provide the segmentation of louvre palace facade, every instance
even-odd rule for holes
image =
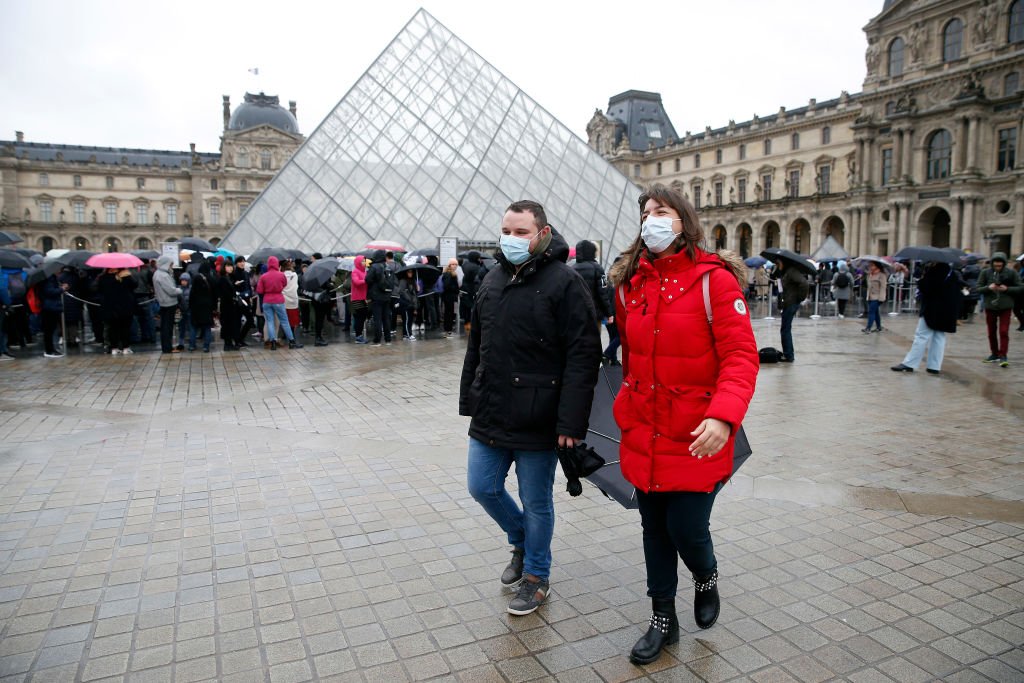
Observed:
[[[807,105],[700,132],[676,133],[657,93],[629,91],[611,98],[607,112],[596,111],[587,128],[589,144],[638,184],[659,181],[679,187],[699,209],[709,242],[749,255],[775,245],[809,255],[831,234],[852,254],[891,254],[906,245],[956,246],[979,253],[1024,251],[1024,180],[1021,173],[1022,106],[1024,67],[1024,0],[885,0],[880,13],[867,24],[866,76],[862,91]]]
[[[285,110],[276,96],[246,93],[243,102],[232,111],[229,96],[222,97],[223,132],[220,153],[181,151],[127,149],[28,142],[20,131],[13,140],[0,140],[0,224],[21,234],[25,246],[45,251],[54,248],[77,248],[103,252],[159,248],[159,243],[193,235],[217,243],[304,140],[298,129],[295,101]]]

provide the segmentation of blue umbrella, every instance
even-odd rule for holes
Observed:
[[[761,256],[753,256],[744,260],[745,265],[751,268],[757,268],[762,266],[769,261]]]

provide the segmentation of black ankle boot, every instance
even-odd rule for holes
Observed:
[[[648,631],[634,646],[630,654],[630,661],[636,664],[648,664],[657,660],[666,645],[674,644],[679,641],[679,625],[675,609],[675,600],[671,599],[652,599],[653,610]]]
[[[693,576],[695,588],[694,607],[694,615],[696,624],[702,629],[708,629],[716,622],[720,612],[720,602],[717,584],[719,576],[716,569],[712,574],[702,577]]]

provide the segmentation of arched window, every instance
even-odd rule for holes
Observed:
[[[929,138],[927,145],[927,176],[928,180],[947,178],[950,174],[952,139],[951,134],[945,129],[936,130]]]
[[[45,236],[40,239],[41,251],[45,254],[56,247],[56,243],[53,237]]]
[[[1012,72],[1005,75],[1003,83],[1004,96],[1011,96],[1017,93],[1019,86],[1019,76],[1017,72]]]
[[[701,153],[696,153],[694,159],[694,168],[700,168],[701,166]]]
[[[721,149],[717,149],[715,153],[716,161],[717,164],[721,164],[723,160],[723,153]]]
[[[117,237],[109,236],[105,242],[105,247],[108,252],[116,252],[120,251],[120,241]]]
[[[943,61],[948,62],[956,60],[960,58],[961,54],[963,31],[963,24],[960,19],[954,18],[947,23],[943,31]]]
[[[888,76],[893,77],[902,75],[904,66],[904,40],[900,37],[896,37],[890,44],[888,52]]]
[[[87,239],[81,236],[77,236],[72,240],[73,248],[76,250],[87,250],[89,247],[89,243]]]
[[[149,239],[145,238],[139,238],[137,241],[137,249],[142,250],[148,250],[152,248],[152,245]]]
[[[1024,0],[1016,0],[1010,5],[1009,16],[1008,43],[1017,43],[1024,42]]]

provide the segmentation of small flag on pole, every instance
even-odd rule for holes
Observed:
[[[258,67],[256,68],[252,68],[248,69],[249,73],[250,73],[254,75],[258,75],[259,73],[259,69]]]

